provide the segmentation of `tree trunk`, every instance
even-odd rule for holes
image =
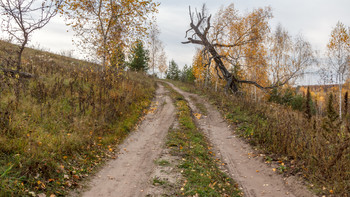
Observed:
[[[24,32],[23,34],[24,38],[24,40],[20,47],[18,52],[17,65],[17,72],[21,72],[20,71],[22,68],[22,63],[21,65],[22,60],[21,62],[23,52],[27,43],[28,43],[28,35],[29,37],[28,33]]]

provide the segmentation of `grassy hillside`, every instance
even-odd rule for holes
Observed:
[[[234,96],[220,91],[217,92],[213,90],[196,87],[192,84],[185,84],[178,82],[173,82],[186,91],[193,92],[206,95],[210,100],[214,104],[221,110],[223,116],[236,127],[236,131],[250,143],[266,153],[266,163],[274,162],[280,166],[275,171],[283,174],[286,176],[295,175],[300,176],[309,181],[308,186],[318,194],[330,196],[350,196],[350,120],[348,116],[341,122],[336,114],[336,110],[332,113],[327,112],[327,116],[323,117],[314,117],[309,121],[303,112],[295,111],[288,107],[262,101],[258,102],[248,98]]]
[[[111,158],[116,146],[131,130],[149,104],[155,90],[155,84],[153,80],[142,74],[132,73],[121,73],[111,69],[100,72],[97,65],[57,55],[30,49],[26,49],[23,62],[23,71],[34,74],[35,78],[23,79],[17,76],[7,76],[0,72],[0,196],[10,196],[31,195],[43,193],[49,196],[53,194],[57,196],[66,193],[68,189],[79,185],[79,181],[88,175],[107,158]],[[0,42],[0,65],[8,65],[4,58],[10,55],[4,51],[12,50],[14,46],[7,43]]]

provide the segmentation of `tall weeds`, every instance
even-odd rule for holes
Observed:
[[[207,90],[205,91],[208,95],[223,111],[226,118],[237,124],[237,128],[241,135],[248,139],[250,143],[261,147],[269,153],[273,153],[279,155],[289,163],[289,172],[293,174],[298,174],[319,186],[315,188],[319,194],[334,194],[344,196],[350,196],[350,150],[349,146],[350,132],[349,122],[342,123],[335,114],[331,114],[333,111],[329,108],[328,116],[323,118],[317,117],[305,116],[302,112],[294,111],[290,107],[286,107],[275,104],[263,102],[256,102],[252,100]]]

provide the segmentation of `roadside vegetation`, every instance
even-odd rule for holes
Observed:
[[[273,32],[269,24],[273,14],[270,7],[263,7],[254,9],[242,15],[233,3],[222,8],[214,15],[208,13],[205,5],[200,9],[190,10],[190,28],[186,32],[187,40],[181,43],[200,46],[194,56],[193,63],[190,67],[193,78],[189,80],[183,80],[178,77],[167,77],[171,79],[188,83],[174,82],[183,90],[206,95],[212,104],[216,105],[227,120],[236,126],[236,132],[257,148],[267,153],[267,162],[275,161],[279,163],[278,171],[287,175],[299,175],[309,182],[309,187],[319,195],[350,196],[350,125],[348,89],[349,79],[348,75],[349,71],[350,33],[348,26],[339,21],[332,30],[323,56],[319,57],[307,40],[300,35],[293,37],[280,23]],[[323,73],[319,76],[326,85],[294,87],[294,82],[311,68],[316,68]],[[173,69],[174,65],[169,65],[169,74]]]
[[[227,94],[223,91],[216,91],[211,88],[201,88],[192,84],[173,81],[178,87],[186,91],[204,95],[209,99],[210,103],[216,105],[226,120],[235,126],[235,131],[248,142],[266,154],[266,163],[276,162],[279,166],[276,170],[276,172],[282,173],[286,176],[294,175],[299,176],[307,180],[309,188],[320,195],[349,196],[350,186],[350,178],[349,174],[350,162],[349,138],[350,134],[348,117],[341,121],[335,109],[333,96],[329,96],[325,116],[313,116],[309,119],[306,108],[306,103],[303,104],[304,111],[295,110],[290,106],[284,106],[270,102],[262,101],[258,102],[244,96],[238,97],[234,95]],[[305,97],[303,102],[308,102]]]
[[[192,114],[187,102],[184,100],[183,96],[174,91],[170,86],[166,85],[166,86],[171,92],[171,97],[174,99],[177,110],[177,117],[180,125],[179,128],[174,128],[169,131],[167,145],[171,149],[171,153],[181,157],[182,159],[178,167],[180,168],[184,178],[182,185],[179,192],[183,196],[241,196],[241,193],[236,183],[227,175],[221,171],[219,166],[224,165],[220,160],[215,158],[210,145],[207,139],[204,135],[196,126],[193,119],[194,117]]]
[[[155,90],[155,82],[143,73],[121,72],[112,67],[108,67],[102,71],[101,67],[90,63],[44,52],[30,49],[25,49],[21,71],[31,73],[35,76],[31,78],[23,78],[16,75],[1,73],[0,80],[0,196],[23,196],[28,195],[35,196],[39,194],[54,195],[58,196],[66,194],[67,190],[79,186],[80,180],[86,177],[108,158],[113,158],[116,147],[133,128],[149,105]],[[15,46],[1,41],[1,56],[9,55],[4,50],[10,50]]]

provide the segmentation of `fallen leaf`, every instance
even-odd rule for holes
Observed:
[[[77,175],[73,175],[74,180],[75,179],[79,179],[79,176]]]
[[[198,113],[195,113],[194,116],[199,120],[200,119],[202,115]]]

